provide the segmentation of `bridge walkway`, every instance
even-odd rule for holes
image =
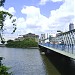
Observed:
[[[56,44],[44,43],[45,44],[40,44],[38,45],[44,47],[48,49],[56,52],[62,54],[71,58],[75,59],[75,46],[60,45]]]

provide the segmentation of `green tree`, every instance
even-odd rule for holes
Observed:
[[[5,0],[0,0],[0,6],[4,6]]]
[[[21,41],[16,41],[8,40],[7,44],[6,45],[7,47],[20,48],[29,48],[34,47],[38,47],[38,43],[32,38],[29,38],[25,39]]]
[[[4,38],[2,38],[1,43],[4,44],[5,42]]]
[[[4,22],[6,18],[7,14],[10,18],[11,19],[13,15],[9,13],[4,11],[0,11],[0,35],[1,41],[4,45],[5,42],[3,37],[2,39],[2,32],[4,31],[3,26],[4,28]],[[1,56],[0,59],[0,75],[11,75],[11,73],[6,72],[10,69],[8,68],[5,66],[3,66],[1,62],[2,58]],[[5,0],[0,0],[0,7],[3,6],[4,6]],[[13,32],[15,32],[16,28],[15,26],[17,26],[13,23],[17,20],[12,20],[12,21],[14,28]]]
[[[0,35],[1,41],[4,41],[2,37],[2,36],[4,29],[4,22],[7,16],[9,16],[10,19],[12,19],[13,15],[8,12],[4,11],[0,11]],[[16,19],[14,19],[12,20],[13,28],[14,28],[12,32],[13,34],[15,32],[16,28],[16,24],[15,23]],[[5,0],[0,0],[0,6],[4,6]]]
[[[13,42],[13,40],[8,40],[7,43]]]

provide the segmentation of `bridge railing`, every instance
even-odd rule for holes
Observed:
[[[40,44],[42,45],[53,48],[67,52],[73,54],[75,54],[75,45],[72,44],[72,45],[58,44],[54,44],[48,43],[43,43],[45,44]]]

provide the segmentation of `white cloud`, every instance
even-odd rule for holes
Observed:
[[[14,19],[17,17],[13,16],[10,20],[9,16],[7,16],[4,23],[4,28],[8,28],[12,27],[12,22],[11,24],[13,18]],[[0,11],[5,11],[10,13],[13,14],[16,12],[14,8],[12,7],[8,8],[10,9],[5,9],[4,7],[0,7]]]
[[[8,10],[8,12],[12,14],[13,16],[16,12],[14,8],[15,7],[10,7]]]
[[[50,0],[41,0],[39,4],[41,5],[45,5],[47,1],[48,2]]]
[[[74,6],[74,2],[70,0],[65,0],[63,4],[61,5],[59,9],[55,10],[52,10],[49,18],[48,19],[45,15],[44,17],[40,12],[40,8],[39,8],[32,6],[27,6],[22,9],[21,12],[26,15],[26,18],[22,18],[21,21],[21,23],[20,20],[18,21],[20,22],[21,25],[19,25],[18,23],[18,26],[20,29],[18,29],[22,31],[22,34],[30,32],[37,33],[37,34],[44,33],[48,33],[48,32],[52,34],[56,33],[56,31],[60,29],[61,30],[63,31],[68,30],[68,26],[70,22],[74,22],[74,8],[73,10]],[[20,28],[22,24],[23,27],[26,29]]]
[[[7,10],[3,8],[5,7],[0,7],[0,11],[5,11]]]
[[[7,41],[7,37],[8,39],[11,35],[11,34],[13,31],[13,27],[12,23],[11,23],[13,19],[17,19],[17,17],[13,16],[10,20],[9,16],[7,16],[4,23],[4,35],[3,35],[6,39]],[[0,11],[5,11],[10,13],[14,15],[16,12],[14,8],[15,7],[11,7],[8,9],[3,8],[5,7],[0,7]],[[10,36],[8,36],[9,34]],[[12,37],[13,37],[13,36],[12,35]]]
[[[41,15],[40,10],[39,8],[33,6],[26,6],[26,7],[24,7],[21,11],[23,14],[26,14],[28,16],[26,17],[26,24],[27,24],[28,31],[33,31],[34,32],[34,30],[38,29],[37,31],[44,31],[44,30],[47,30],[48,27],[48,18],[42,15]],[[32,30],[30,29],[30,26],[31,28],[35,28],[34,30]],[[42,29],[40,29],[41,27]],[[36,27],[38,27],[36,28]],[[29,28],[28,27],[29,27]],[[39,29],[40,29],[40,30]]]
[[[27,24],[26,26],[26,22],[24,18],[22,17],[19,18],[17,18],[17,24],[16,22],[17,28],[16,32],[18,35],[22,35],[25,34]]]
[[[52,10],[49,18],[50,22],[51,25],[55,25],[56,29],[59,29],[63,31],[68,30],[68,26],[71,21],[72,23],[75,16],[74,15],[74,0],[73,1],[69,0],[65,0],[63,4],[61,5],[59,9],[55,10]]]
[[[39,4],[41,5],[45,5],[46,3],[51,1],[54,2],[65,1],[63,0],[40,0]]]
[[[36,6],[26,6],[24,7],[23,8],[21,11],[23,14],[31,14],[29,15],[34,14],[35,14],[35,15],[41,12],[39,10],[41,9],[34,7]]]
[[[3,8],[5,7],[0,7],[0,11],[5,11],[11,13],[13,16],[16,12],[15,10],[14,7],[11,7],[8,9]]]
[[[27,15],[26,20],[26,24],[30,25],[28,24],[30,24],[34,25],[32,24],[36,24],[37,19],[38,20],[40,13],[40,9],[33,6],[28,6],[24,7],[21,11],[22,13]]]
[[[31,32],[37,34],[45,33],[49,33],[53,34],[57,32],[56,31],[60,29],[61,30],[63,31],[68,30],[68,26],[70,22],[74,22],[73,23],[75,22],[74,16],[75,18],[74,11],[75,13],[74,6],[75,8],[74,3],[75,0],[64,0],[64,2],[59,8],[59,9],[54,10],[50,11],[51,13],[50,12],[50,16],[48,19],[47,17],[42,15],[40,12],[40,8],[38,8],[34,6],[27,6],[23,7],[22,11],[21,9],[22,14],[25,14],[26,15],[25,19],[24,17],[18,17],[20,18],[14,17],[18,20],[16,21],[17,25],[17,29],[15,33],[16,34],[13,34],[14,37],[20,35],[25,34]],[[10,22],[8,18],[7,17],[6,24],[7,22],[6,26],[10,29],[12,28],[9,26],[11,21]],[[9,8],[9,12],[11,9],[12,12],[10,13],[15,14],[15,12],[16,12],[14,8]],[[41,0],[41,2],[45,1],[44,2],[50,1],[48,0]],[[60,0],[54,0],[56,1],[53,0],[52,1],[56,2],[57,1],[62,1]],[[0,8],[0,10],[6,10],[4,8]],[[7,9],[6,11],[8,11]],[[8,31],[9,33],[9,30]]]
[[[61,1],[65,1],[63,0],[52,0],[50,1],[56,2]]]

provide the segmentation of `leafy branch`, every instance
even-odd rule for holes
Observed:
[[[10,20],[11,20],[12,20],[12,25],[13,23],[13,29],[12,34],[16,31],[17,27],[16,29],[16,24],[15,23],[16,19],[13,19],[13,21],[12,19],[13,15],[8,12],[4,11],[0,11],[0,37],[2,42],[3,40],[2,36],[4,29],[4,23],[5,21],[7,16],[9,16]],[[0,0],[0,7],[3,6],[4,6],[5,0]]]

